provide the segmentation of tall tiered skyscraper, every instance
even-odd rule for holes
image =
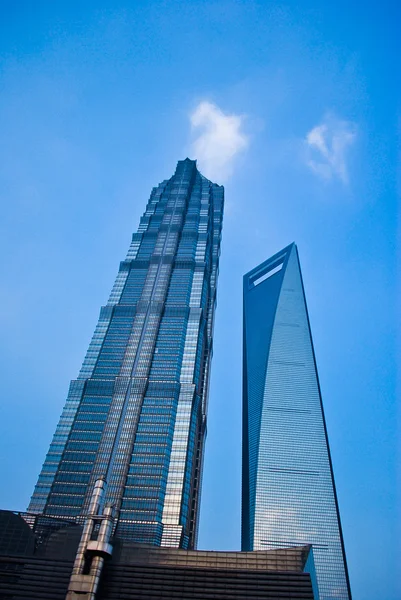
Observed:
[[[320,600],[350,600],[351,596],[337,500],[316,364],[297,248],[292,244],[244,276],[243,399],[243,472],[242,495],[242,550],[263,550],[309,544],[313,546]]]
[[[101,308],[99,321],[78,378],[71,382],[68,398],[40,475],[28,511],[36,513],[67,518],[86,514],[95,482],[101,476],[108,481],[106,500],[117,507],[117,535],[130,540],[164,546],[194,548],[196,544],[210,365],[224,198],[224,189],[200,175],[194,160],[179,161],[174,177],[154,188],[137,232],[133,237],[126,259],[122,262],[107,305]]]

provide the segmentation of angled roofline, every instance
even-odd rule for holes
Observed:
[[[288,257],[291,251],[295,247],[296,249],[296,244],[297,243],[293,242],[275,254],[256,266],[245,274],[243,277],[244,281],[248,278],[252,277],[257,271],[261,270],[277,260],[282,256]]]

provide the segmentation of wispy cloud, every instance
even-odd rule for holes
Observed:
[[[313,172],[324,179],[329,180],[336,178],[340,179],[344,184],[348,184],[349,178],[347,163],[348,151],[355,141],[356,137],[356,127],[354,123],[342,120],[331,114],[326,114],[322,122],[310,130],[305,139],[307,164]]]
[[[207,101],[201,101],[190,116],[193,133],[198,136],[193,140],[191,147],[194,158],[198,159],[199,167],[203,174],[220,183],[228,179],[233,174],[234,162],[237,154],[247,148],[250,139],[243,131],[244,115],[225,114],[218,106]]]

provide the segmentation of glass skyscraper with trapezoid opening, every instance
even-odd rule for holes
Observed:
[[[320,600],[351,600],[351,595],[338,507],[320,389],[302,278],[296,244],[292,244],[248,273],[244,277],[243,388],[243,470],[242,493],[242,550],[262,550],[312,544],[315,561]]]
[[[71,382],[67,401],[40,475],[28,511],[63,518],[86,515],[95,481],[102,476],[108,481],[106,501],[115,505],[117,510],[117,535],[132,541],[162,546],[194,548],[196,544],[210,368],[224,197],[224,190],[201,175],[194,160],[179,161],[174,175],[153,189],[137,232],[133,236],[126,259],[122,262],[107,305],[101,308],[99,320],[78,378]]]

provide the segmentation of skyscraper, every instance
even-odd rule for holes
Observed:
[[[179,162],[174,176],[153,189],[137,232],[133,237],[126,259],[122,262],[107,305],[101,308],[99,320],[78,378],[71,382],[67,401],[47,455],[28,510],[35,513],[67,518],[86,514],[95,482],[102,476],[108,481],[106,501],[117,507],[117,535],[133,541],[165,546],[193,548],[196,544],[210,365],[224,198],[224,189],[200,175],[195,162],[187,159]]]
[[[258,550],[309,544],[313,546],[320,600],[349,600],[351,596],[334,480],[320,389],[302,278],[296,245],[292,244],[245,275],[244,283],[243,400],[243,471],[242,494],[242,550]]]

